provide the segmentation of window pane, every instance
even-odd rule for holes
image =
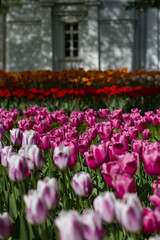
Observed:
[[[70,30],[70,26],[72,26],[70,24],[66,24],[65,26],[65,30]]]
[[[78,48],[78,42],[76,41],[74,41],[73,46],[74,48]]]
[[[67,57],[70,56],[70,50],[66,50],[65,53],[66,58]]]
[[[78,56],[78,50],[74,50],[73,52],[73,56]]]
[[[74,32],[76,30],[78,30],[78,24],[74,24],[73,27]]]
[[[70,34],[65,34],[65,40],[70,40]]]
[[[78,40],[78,34],[73,34],[73,40]]]
[[[70,42],[65,42],[65,48],[70,48]]]

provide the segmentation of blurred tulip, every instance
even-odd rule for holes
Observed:
[[[156,230],[156,220],[153,210],[150,208],[143,208],[143,221],[142,232],[146,234],[151,234],[155,232]]]
[[[138,169],[139,161],[139,157],[138,153],[134,153],[134,152],[131,153],[127,152],[127,153],[120,155],[117,157],[118,161],[118,162],[123,173],[125,173],[131,176],[133,176],[137,170]]]
[[[46,204],[48,210],[53,209],[55,209],[58,204],[59,192],[58,188],[58,184],[56,178],[51,178],[51,179],[47,177],[43,180],[44,181],[40,180],[37,183],[37,191],[39,191],[41,192]]]
[[[103,192],[105,193],[98,196],[95,198],[93,203],[94,209],[96,213],[97,214],[101,217],[104,222],[108,223],[112,223],[114,221],[115,217],[115,196],[113,192]]]
[[[30,190],[28,194],[29,195],[24,195],[23,198],[26,205],[26,219],[29,223],[37,225],[45,223],[45,222],[47,218],[48,211],[47,206],[45,202],[44,198],[42,194],[42,192],[34,190]]]
[[[55,220],[55,224],[58,229],[59,236],[60,240],[84,240],[83,234],[82,232],[82,228],[80,220],[80,216],[79,216],[78,212],[74,211],[70,211],[68,212],[62,211],[59,215]],[[68,227],[63,227],[66,226]]]
[[[121,226],[125,228],[128,232],[132,232],[132,233],[141,231],[142,226],[142,207],[139,199],[136,194],[125,194],[123,198],[123,201],[119,200],[116,200],[115,205],[115,210],[117,219]]]
[[[8,239],[10,237],[12,230],[12,225],[10,217],[8,213],[9,212],[2,212],[4,213],[0,214],[0,239]]]
[[[136,190],[136,183],[134,179],[129,176],[125,175],[116,175],[115,179],[115,183],[114,187],[117,193],[117,197],[121,199],[122,199],[125,193],[134,193]]]
[[[8,165],[8,158],[10,155],[10,154],[14,153],[14,150],[12,146],[5,146],[1,149],[0,154],[1,152],[1,162],[2,166],[7,167]]]
[[[82,227],[82,231],[83,233],[84,239],[91,240],[101,240],[103,239],[105,235],[105,231],[102,224],[102,220],[100,216],[96,214],[93,210],[86,210],[82,213],[84,214],[81,216]]]
[[[27,176],[28,169],[27,164],[27,162],[25,157],[21,155],[16,153],[13,153],[8,156],[8,174],[10,179],[14,181],[20,181],[24,180]]]
[[[53,159],[56,166],[61,170],[65,170],[68,166],[69,162],[69,159],[70,153],[68,145],[66,148],[64,145],[62,145],[58,147],[55,147],[54,151],[54,155]]]
[[[14,129],[10,130],[10,139],[13,144],[17,146],[21,145],[22,141],[22,134],[19,128],[12,128]]]
[[[35,131],[31,130],[27,130],[23,132],[22,137],[22,147],[26,146],[27,145],[34,145],[32,144],[37,145],[38,141],[37,133]]]
[[[75,174],[72,179],[72,182],[73,188],[76,194],[82,197],[87,196],[91,194],[93,189],[93,185],[91,180],[90,175],[89,173],[82,172],[78,172],[80,173]]]

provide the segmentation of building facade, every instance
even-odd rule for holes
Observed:
[[[6,15],[0,13],[0,69],[17,72],[25,70],[30,70],[35,71],[39,69],[43,69],[58,70],[74,68],[83,68],[87,70],[99,69],[101,70],[126,68],[130,71],[134,69],[155,70],[160,70],[160,10],[156,9],[149,9],[145,12],[138,10],[126,11],[124,7],[126,0],[42,0],[35,2],[24,2],[21,7],[11,7]]]

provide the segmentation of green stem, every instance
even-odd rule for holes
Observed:
[[[83,201],[82,197],[79,197],[79,201],[82,209],[82,213],[84,209]]]
[[[65,196],[64,197],[66,201],[65,202],[65,208],[68,209],[68,198],[67,185],[66,173],[63,171],[62,170],[62,174],[64,185],[64,190]]]
[[[11,185],[14,198],[16,210],[16,219],[18,215],[17,205],[16,201],[16,197],[15,193],[14,184],[12,180],[11,181]]]
[[[34,175],[34,173],[35,172],[31,171],[31,178],[32,186],[35,190],[36,188],[36,183]]]
[[[24,191],[23,192],[22,182],[20,182],[18,183],[21,194],[21,203],[23,215],[25,212],[25,207],[23,199]]]
[[[5,177],[5,181],[7,190],[8,192],[8,184],[7,173],[7,169],[3,167],[4,175]]]

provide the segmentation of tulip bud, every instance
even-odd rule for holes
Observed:
[[[95,159],[99,164],[100,165],[107,161],[107,148],[105,142],[102,142],[97,145],[97,146],[93,144],[92,147],[93,155]]]
[[[99,168],[100,165],[94,157],[93,155],[93,151],[91,149],[90,151],[84,152],[84,157],[86,161],[87,166],[91,169],[95,169]]]
[[[74,191],[80,196],[85,197],[83,196],[87,196],[91,194],[93,189],[93,185],[91,180],[90,175],[89,173],[82,172],[78,172],[80,173],[75,174],[72,179],[72,183]]]
[[[42,153],[41,149],[36,145],[29,145],[25,147],[25,154],[27,161],[28,168],[32,170],[37,170],[42,168],[43,166],[44,159]]]
[[[96,213],[101,217],[104,222],[108,223],[112,223],[114,221],[115,217],[115,196],[113,192],[105,192],[105,193],[98,196],[94,199],[93,205]]]
[[[133,153],[135,152],[130,153],[128,152],[126,153],[121,155],[116,158],[118,158],[118,162],[121,168],[122,172],[127,174],[131,176],[133,176],[137,170],[139,163],[139,157],[138,153]]]
[[[14,153],[14,150],[12,146],[4,146],[1,150],[1,162],[2,166],[7,167],[8,165],[8,158],[11,153]]]
[[[156,219],[153,211],[151,210],[153,209],[148,208],[144,208],[143,211],[143,225],[142,229],[143,233],[147,234],[151,234],[155,232],[156,230]]]
[[[82,228],[84,239],[91,240],[102,240],[105,235],[105,232],[102,224],[102,220],[100,216],[96,214],[93,210],[85,210],[83,213],[82,218],[81,216],[82,222],[83,228]]]
[[[69,149],[68,145],[66,148],[64,145],[59,146],[61,147],[55,147],[54,151],[54,155],[53,159],[55,164],[60,170],[64,170],[68,167],[69,159],[70,151],[69,153]]]
[[[80,220],[80,216],[79,216],[78,212],[74,211],[71,211],[67,212],[63,211],[59,214],[58,218],[55,219],[55,224],[58,229],[60,240],[84,240],[82,233],[82,228]],[[68,227],[63,227],[66,226]]]
[[[27,172],[28,170],[26,158],[24,156],[14,153],[12,154],[10,154],[8,158],[8,173],[11,180],[16,181],[20,181],[24,180],[27,176]]]
[[[23,198],[26,205],[26,218],[29,223],[33,224],[37,224],[37,225],[45,223],[45,222],[47,218],[48,211],[47,206],[45,202],[44,198],[42,194],[43,193],[38,191],[32,190],[30,190],[28,194],[29,195],[24,195]]]
[[[140,202],[138,198],[135,194],[125,194],[123,198],[123,201],[117,200],[115,203],[115,208],[116,216],[118,221],[121,225],[123,227],[129,232],[138,232],[141,230],[142,224],[142,207]]]
[[[21,145],[22,140],[22,136],[21,132],[19,128],[12,128],[14,129],[10,130],[10,139],[13,144],[17,146]]]
[[[121,199],[125,193],[134,193],[136,190],[136,183],[134,179],[129,176],[125,175],[118,175],[116,176],[115,177],[115,186],[114,186],[116,190],[117,194],[117,197]]]
[[[148,129],[144,129],[142,133],[143,137],[145,140],[150,138],[150,130]]]
[[[35,131],[31,130],[27,130],[23,132],[22,139],[22,147],[26,146],[27,145],[33,145],[33,144],[37,145],[37,133]]]
[[[42,192],[42,196],[43,196],[48,210],[53,209],[57,206],[58,202],[59,193],[58,190],[58,184],[56,179],[55,178],[51,178],[51,179],[47,177],[43,180],[44,181],[40,180],[38,181],[37,186],[37,190]]]
[[[39,141],[40,147],[44,150],[49,150],[51,148],[50,143],[50,139],[49,134],[39,134],[38,139],[38,143]]]
[[[8,213],[6,212],[2,212],[4,213],[0,214],[0,239],[8,239],[11,234],[12,230],[12,224]]]

